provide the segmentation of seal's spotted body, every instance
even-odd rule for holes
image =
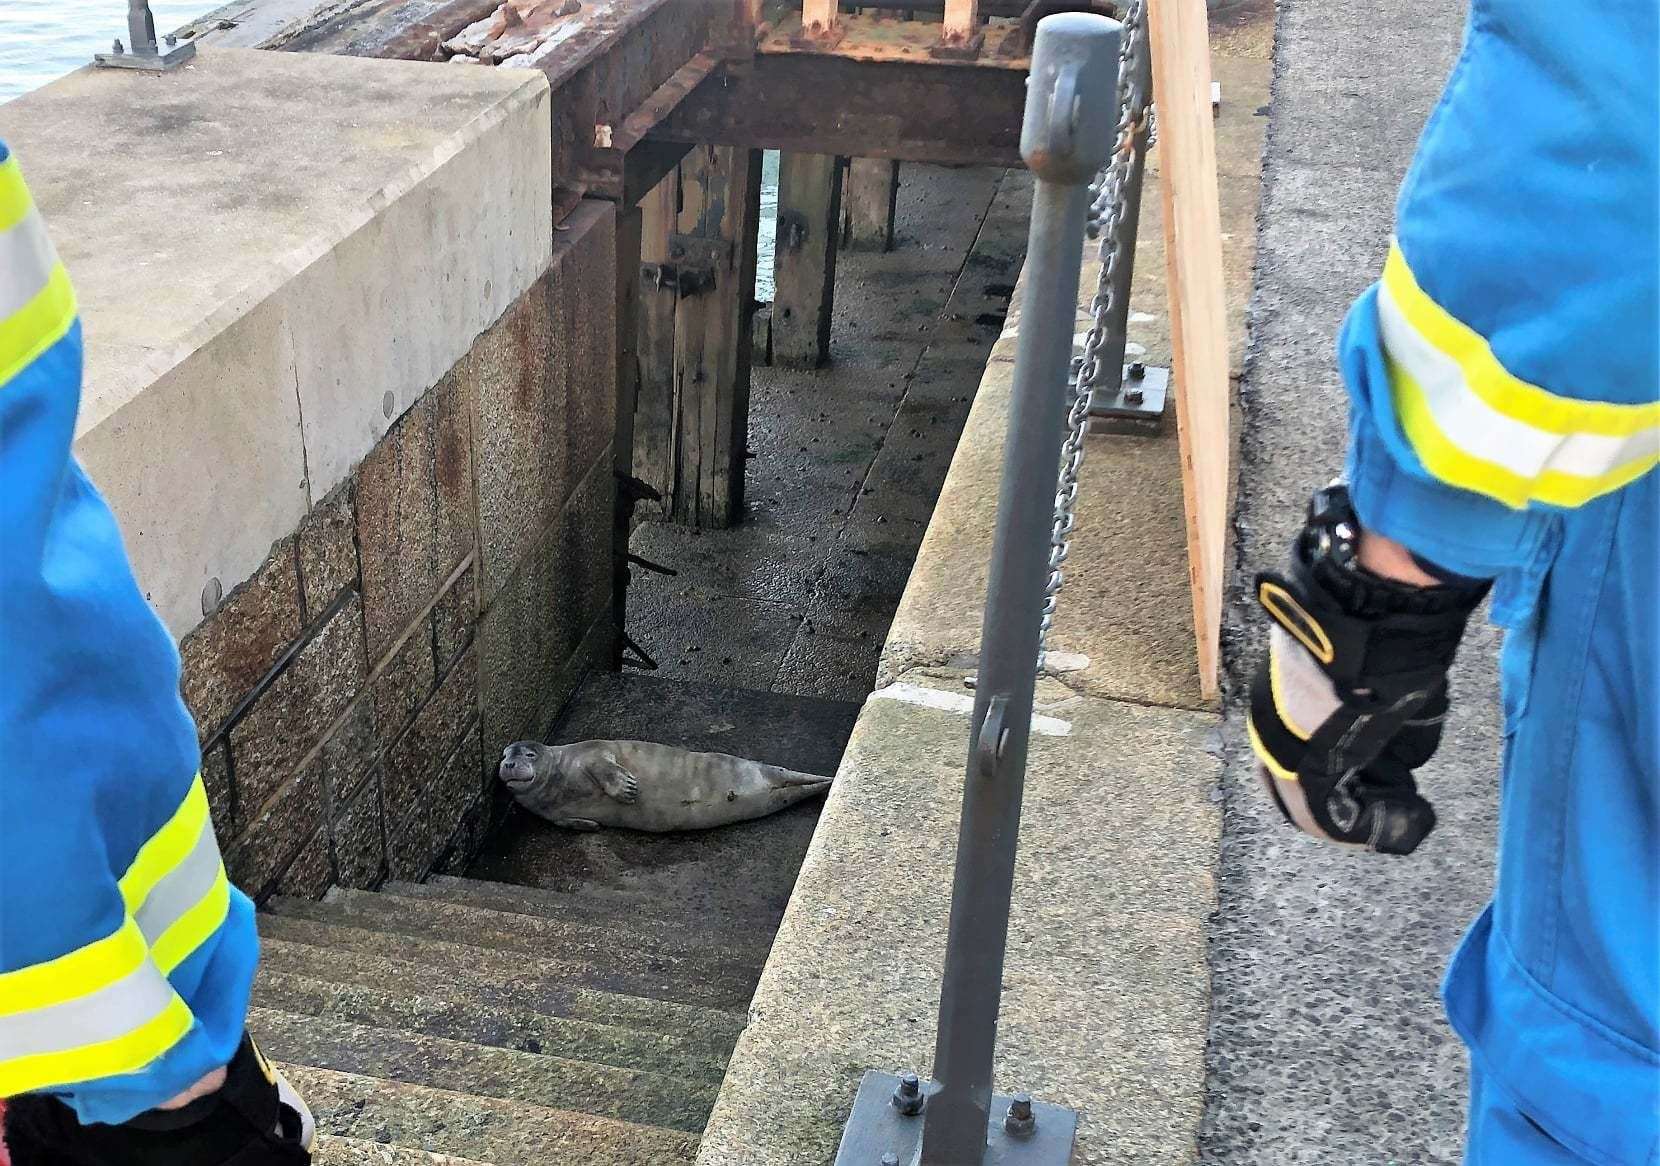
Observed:
[[[609,826],[655,833],[705,829],[768,815],[827,790],[832,779],[784,769],[725,754],[697,752],[641,741],[584,741],[559,747],[521,741],[506,747],[499,774],[521,805],[556,824],[571,829],[594,830]]]

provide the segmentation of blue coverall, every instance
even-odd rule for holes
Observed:
[[[232,1059],[241,1039],[257,951],[252,905],[227,882],[200,777],[197,731],[179,695],[179,660],[171,637],[145,602],[133,578],[115,521],[70,454],[82,376],[82,344],[73,291],[9,150],[0,142],[0,1097],[38,1091],[57,1093],[87,1122],[120,1122],[157,1106]]]
[[[1654,468],[1660,448],[1660,179],[1660,21],[1655,0],[1611,0],[1563,9],[1525,0],[1473,0],[1464,47],[1398,199],[1396,237],[1382,279],[1353,306],[1339,343],[1341,368],[1352,399],[1349,480],[1360,522],[1452,572],[1496,578],[1493,615],[1508,631],[1502,662],[1506,731],[1496,892],[1457,952],[1443,986],[1448,1016],[1470,1050],[1473,1083],[1467,1163],[1483,1166],[1586,1162],[1646,1166],[1660,1163],[1660,748],[1656,727],[1660,683],[1660,488]]]

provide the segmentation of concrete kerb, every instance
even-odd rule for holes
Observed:
[[[1022,1089],[1082,1111],[1075,1162],[1082,1166],[1111,1163],[1192,1163],[1201,1106],[1209,995],[1205,927],[1213,906],[1217,836],[1215,717],[1209,713],[1134,705],[1083,695],[1044,679],[1037,700],[1048,731],[1033,736],[1009,944],[996,1076],[998,1089]],[[935,706],[966,692],[961,675],[911,671],[900,680],[942,701],[871,699],[855,728],[703,1140],[699,1166],[767,1166],[831,1161],[860,1076],[866,1067],[930,1071],[968,730],[966,712]]]

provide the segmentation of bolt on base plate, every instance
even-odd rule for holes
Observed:
[[[99,66],[162,72],[175,68],[194,58],[196,54],[196,46],[194,40],[184,40],[170,46],[159,47],[153,52],[138,51],[100,52],[95,54],[95,64]]]
[[[915,1115],[907,1115],[894,1099],[901,1086],[901,1076],[869,1069],[862,1080],[835,1161],[835,1166],[917,1166],[926,1107]],[[1029,1134],[1010,1133],[1005,1127],[1015,1097],[999,1093],[993,1097],[984,1166],[1066,1166],[1071,1160],[1077,1125],[1076,1111],[1039,1101],[1030,1101],[1031,1127]],[[939,1088],[933,1082],[921,1082],[921,1091],[929,1096]],[[1013,1124],[1016,1129],[1024,1128],[1026,1123],[1017,1119]]]
[[[1156,434],[1164,429],[1164,417],[1171,373],[1165,368],[1137,363],[1125,364],[1119,392],[1111,393],[1098,389],[1091,404],[1088,432],[1092,434]]]

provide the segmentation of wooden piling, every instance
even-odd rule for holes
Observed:
[[[894,245],[894,226],[899,185],[899,164],[898,160],[854,158],[850,162],[845,182],[842,244],[852,249],[890,251]]]
[[[675,409],[674,404],[674,334],[676,295],[672,282],[662,283],[657,274],[669,258],[669,240],[676,230],[679,202],[679,171],[676,167],[641,200],[639,261],[634,274],[638,287],[635,336],[638,369],[632,462],[634,475],[665,495],[663,505],[641,502],[637,514],[667,513],[674,488]]]
[[[775,252],[775,292],[773,318],[773,363],[796,367],[816,367],[828,360],[833,308],[834,277],[841,224],[841,160],[832,155],[785,152],[780,157],[777,230]]]
[[[742,509],[751,361],[751,329],[761,177],[761,151],[734,147],[697,146],[681,164],[681,204],[677,232],[670,244],[670,260],[680,271],[674,326],[675,443],[669,513],[675,521],[702,527],[726,527],[737,521]]]

